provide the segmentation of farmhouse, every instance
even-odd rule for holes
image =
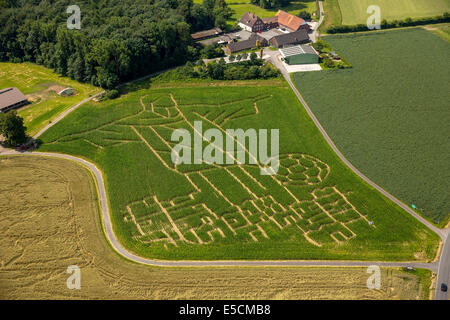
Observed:
[[[269,43],[273,46],[277,48],[281,48],[286,46],[290,46],[294,45],[307,43],[311,41],[310,40],[306,30],[305,29],[301,29],[298,31],[284,34],[272,37],[269,41]]]
[[[191,34],[191,38],[195,41],[197,41],[217,36],[223,33],[223,31],[219,28],[212,28],[214,29],[205,30],[201,31]]]
[[[262,19],[261,19],[253,13],[247,12],[241,17],[241,18],[238,23],[238,24],[241,28],[250,32],[256,32],[261,31],[265,29],[265,25]]]
[[[268,44],[267,40],[264,38],[256,34],[252,34],[248,40],[245,40],[237,42],[232,42],[227,44],[225,48],[227,54],[231,54],[239,51],[251,49],[253,48],[267,46]]]
[[[285,62],[290,65],[301,64],[314,64],[319,62],[319,58],[316,51],[311,46],[305,45],[296,45],[298,46],[293,46],[285,48],[279,50]]]
[[[0,89],[0,113],[3,112],[16,108],[18,108],[28,103],[26,96],[21,93],[20,90],[15,87],[10,87],[12,88]]]
[[[310,30],[310,28],[306,21],[301,18],[298,17],[288,13],[282,10],[279,10],[276,14],[278,25],[285,28],[289,31],[294,32],[292,31],[297,31],[301,29]]]

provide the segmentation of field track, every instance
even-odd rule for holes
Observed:
[[[36,139],[51,127],[53,126],[61,120],[70,113],[76,109],[83,104],[87,102],[104,93],[105,93],[105,91],[101,91],[101,92],[95,94],[81,101],[68,109],[61,114],[32,137],[34,138],[32,139]]]
[[[107,238],[112,247],[121,255],[127,259],[138,263],[155,266],[176,267],[213,266],[369,266],[375,264],[385,267],[400,267],[409,266],[417,268],[424,268],[437,272],[438,266],[438,262],[429,263],[411,262],[379,262],[353,261],[326,261],[292,260],[284,261],[270,260],[266,261],[262,260],[250,261],[251,260],[235,261],[187,261],[189,260],[177,261],[149,259],[138,256],[131,253],[122,246],[117,239],[113,231],[107,197],[102,173],[95,165],[90,162],[80,158],[64,154],[40,152],[25,152],[21,153],[14,151],[8,151],[1,154],[3,155],[18,154],[54,157],[78,162],[88,169],[94,176],[98,190],[104,230]]]

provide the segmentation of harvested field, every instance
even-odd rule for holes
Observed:
[[[274,268],[253,267],[245,268],[161,268],[142,266],[122,259],[108,246],[102,233],[93,182],[88,172],[77,164],[70,161],[43,157],[41,156],[0,156],[0,174],[3,178],[0,191],[5,200],[0,203],[0,299],[220,299],[417,299],[426,298],[427,291],[423,286],[430,275],[427,271],[422,271],[420,276],[390,268],[382,269],[381,290],[370,290],[366,288],[367,274],[365,268]],[[69,265],[78,265],[81,270],[81,290],[70,290],[65,286],[68,275],[65,271]]]
[[[84,157],[96,163],[104,172],[114,228],[117,237],[128,250],[149,258],[210,260],[225,259],[311,259],[420,260],[434,259],[437,237],[406,213],[359,180],[330,150],[290,89],[284,83],[277,86],[215,86],[148,89],[148,81],[146,89],[142,83],[134,92],[127,88],[119,99],[85,104],[42,135],[42,150],[66,153]],[[261,163],[249,164],[212,165],[206,162],[199,164],[174,164],[170,153],[175,143],[170,137],[176,128],[196,133],[195,122],[202,122],[203,130],[214,129],[224,137],[231,138],[226,129],[280,129],[280,168],[276,175],[260,175]],[[223,145],[204,138],[205,145],[213,146],[223,158]],[[241,144],[243,154],[249,159],[254,157],[247,147]],[[233,152],[226,155],[235,159],[237,155]]]

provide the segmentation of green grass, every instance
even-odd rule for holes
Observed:
[[[234,13],[228,22],[228,25],[232,26],[241,18],[244,13],[249,12],[254,13],[261,18],[267,18],[275,15],[277,11],[281,9],[294,15],[296,15],[301,11],[306,11],[312,14],[312,13],[316,12],[316,0],[293,1],[287,6],[281,8],[265,9],[250,3],[250,0],[229,0],[227,2],[230,8],[234,10]],[[194,3],[202,3],[202,0],[194,0]]]
[[[407,274],[412,274],[417,276],[420,280],[419,282],[422,288],[421,293],[421,297],[418,299],[425,300],[430,300],[430,293],[432,278],[432,271],[427,269],[420,269],[408,270],[402,267],[401,272]],[[406,276],[405,279],[407,279]]]
[[[308,259],[400,260],[433,259],[439,238],[409,215],[367,185],[344,166],[328,146],[286,83],[269,86],[245,85],[227,86],[222,82],[214,82],[209,86],[158,88],[144,88],[143,84],[116,100],[83,105],[44,134],[41,150],[67,153],[83,157],[97,164],[104,172],[114,229],[120,241],[129,249],[143,256],[164,259]],[[208,164],[174,166],[170,159],[170,137],[174,127],[192,130],[186,121],[192,124],[196,120],[202,120],[203,128],[280,128],[281,167],[276,177],[262,176],[256,166],[245,166],[246,173],[236,166],[214,168]],[[180,231],[175,230],[160,206],[164,207]],[[171,95],[177,102],[180,114],[175,107]],[[147,106],[144,111],[139,99]]]
[[[440,15],[447,11],[450,11],[450,1],[446,0],[373,0],[338,0],[342,15],[342,25],[352,25],[362,23],[366,23],[366,21],[369,16],[366,11],[370,5],[378,5],[381,10],[381,19],[385,19],[389,21],[397,19],[414,18],[422,18]]]
[[[336,145],[353,164],[372,180],[409,205],[414,204],[420,213],[434,222],[445,224],[450,212],[450,184],[449,131],[450,115],[448,107],[450,96],[448,88],[450,63],[449,54],[450,44],[422,28],[400,30],[326,37],[327,42],[352,64],[353,69],[308,73],[299,73],[292,75],[296,85]]]
[[[325,0],[321,3],[323,4],[324,12],[324,19],[319,29],[320,33],[325,33],[327,29],[331,26],[336,25],[341,25],[342,23],[342,18],[341,11],[339,5],[339,1],[337,0]]]
[[[261,18],[265,18],[273,16],[281,9],[294,15],[296,15],[301,11],[306,11],[311,13],[315,12],[316,8],[316,4],[315,0],[311,0],[309,1],[293,1],[290,5],[280,8],[268,9],[264,9],[258,6],[249,3],[245,3],[234,4],[233,2],[229,2],[229,6],[235,11],[235,13],[232,18],[235,21],[240,19],[245,12],[252,12]]]
[[[27,134],[31,136],[36,133],[61,113],[78,102],[100,90],[100,89],[90,85],[80,83],[65,77],[61,77],[47,68],[30,63],[0,63],[0,88],[11,87],[17,87],[22,93],[26,95],[31,104],[20,109],[18,113],[24,118],[24,122],[27,129]],[[63,97],[56,94],[57,89],[65,88],[70,87],[76,90],[76,95],[69,97]]]
[[[426,28],[434,33],[440,37],[448,42],[450,42],[450,23],[443,23],[445,24],[440,24],[427,26],[424,28]]]

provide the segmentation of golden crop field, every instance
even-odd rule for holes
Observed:
[[[419,277],[396,269],[382,269],[381,290],[370,290],[366,288],[367,274],[365,268],[325,267],[286,268],[274,267],[224,267],[168,268],[151,267],[135,264],[120,257],[109,247],[102,233],[94,183],[87,170],[74,162],[47,157],[14,155],[0,157],[1,194],[0,213],[0,299],[204,299],[422,299],[426,293]],[[81,270],[81,290],[69,290],[66,286],[67,275],[66,270],[69,265],[77,265]]]

